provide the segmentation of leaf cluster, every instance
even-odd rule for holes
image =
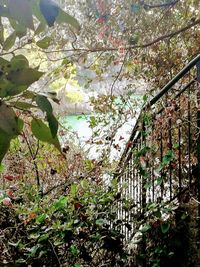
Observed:
[[[90,184],[85,178],[79,184],[73,183],[68,185],[67,194],[54,199],[50,201],[48,197],[41,200],[39,207],[37,201],[33,202],[31,208],[24,203],[15,206],[12,213],[13,221],[3,221],[1,227],[2,230],[5,235],[0,244],[3,248],[0,260],[8,263],[21,264],[37,264],[41,266],[48,264],[48,266],[61,266],[66,264],[69,266],[100,266],[105,263],[108,266],[128,266],[128,256],[123,243],[124,236],[120,233],[125,223],[117,219],[117,212],[116,205],[120,200],[115,182],[108,189],[100,187],[96,184]],[[12,235],[12,230],[7,232],[6,228],[15,229],[15,235]],[[7,251],[9,251],[9,257],[6,256]]]

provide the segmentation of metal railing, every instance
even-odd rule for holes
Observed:
[[[179,202],[186,202],[192,195],[200,203],[200,103],[200,55],[198,55],[188,64],[154,97],[146,104],[142,110],[133,130],[130,138],[123,153],[115,175],[119,182],[119,187],[122,192],[122,197],[132,199],[132,209],[125,211],[119,204],[119,217],[127,219],[128,222],[133,217],[142,217],[146,207],[150,203],[169,202],[175,200]],[[130,229],[124,228],[125,234],[128,240],[133,234]],[[124,183],[126,186],[122,190]],[[199,206],[199,216],[200,214],[200,204]]]

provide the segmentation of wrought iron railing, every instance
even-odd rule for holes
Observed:
[[[142,217],[147,203],[158,203],[162,201],[170,202],[174,200],[183,201],[192,196],[200,203],[200,101],[200,55],[198,55],[188,64],[154,97],[146,104],[142,110],[133,130],[120,161],[116,174],[123,197],[132,199],[132,209],[125,211],[119,204],[119,217],[126,218],[128,222],[133,217]],[[128,240],[133,233],[126,226],[124,230]],[[122,190],[124,183],[126,186]],[[200,204],[199,206],[199,216],[200,214]]]

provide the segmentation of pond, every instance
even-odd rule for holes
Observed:
[[[62,122],[65,127],[69,127],[72,131],[76,132],[78,137],[81,141],[85,141],[91,137],[92,133],[92,131],[89,126],[88,120],[90,116],[91,115],[68,115],[62,119]]]
[[[89,121],[88,123],[89,117],[92,115],[68,115],[62,119],[62,123],[65,127],[69,127],[70,129],[76,133],[79,141],[79,143],[83,148],[84,150],[88,152],[88,156],[91,158],[98,158],[101,153],[105,147],[104,145],[92,145],[86,142],[91,138],[92,134],[92,130],[89,126]],[[117,149],[113,147],[112,147],[110,155],[111,160],[118,160],[124,148],[126,143],[130,136],[131,132],[132,129],[135,123],[135,118],[132,119],[130,119],[126,122],[118,129],[114,138],[115,139],[117,144],[118,144]]]
[[[75,132],[77,136],[80,143],[84,150],[88,152],[89,157],[96,158],[98,157],[105,147],[105,145],[92,145],[87,142],[92,136],[93,132],[89,125],[90,116],[96,116],[92,113],[87,115],[68,115],[62,118],[62,124],[66,127],[70,127],[71,130]],[[117,129],[115,137],[116,148],[112,147],[110,156],[111,160],[115,159],[116,161],[120,156],[125,146],[125,145],[129,138],[132,130],[135,124],[137,115],[140,111],[142,103],[143,103],[141,95],[131,95],[132,102],[127,103],[126,103],[124,107],[124,102],[122,102],[120,98],[116,98],[115,103],[119,108],[121,104],[126,110],[134,109],[136,116],[133,118],[129,118],[121,127]],[[98,137],[100,141],[106,139],[101,133]],[[103,128],[109,132],[109,128],[112,123]],[[112,114],[110,114],[111,120],[112,122]]]

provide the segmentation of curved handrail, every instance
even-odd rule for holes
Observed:
[[[151,106],[157,102],[161,97],[171,89],[173,85],[177,83],[190,69],[196,65],[196,64],[200,59],[200,54],[199,54],[185,66],[172,80],[167,83],[155,97],[153,97],[147,105],[147,106]]]
[[[150,107],[154,105],[157,101],[161,99],[161,97],[167,93],[178,81],[200,61],[200,54],[198,54],[195,58],[190,61],[179,73],[162,88],[157,95],[152,98],[142,109],[135,125],[133,129],[130,137],[128,142],[120,159],[117,170],[118,168],[119,170],[119,168],[126,157],[127,154],[130,148],[129,144],[133,141],[138,129],[139,122],[141,122],[142,115],[145,110]],[[119,175],[118,171],[115,173]]]

